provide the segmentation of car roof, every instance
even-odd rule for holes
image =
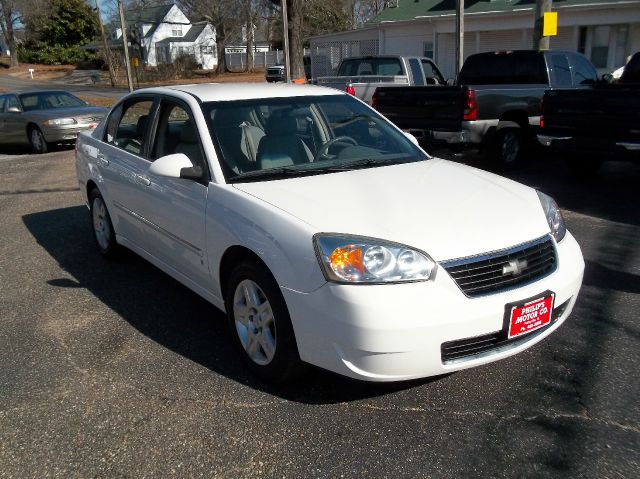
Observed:
[[[193,95],[202,102],[217,101],[233,101],[249,99],[274,98],[308,96],[316,96],[343,95],[343,92],[330,88],[311,85],[301,85],[282,83],[268,83],[215,83],[169,86],[161,89],[153,88],[153,92],[166,89],[180,91]],[[144,90],[137,90],[136,92],[144,92]]]

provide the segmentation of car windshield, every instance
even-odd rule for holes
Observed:
[[[71,94],[64,92],[38,92],[34,93],[27,93],[19,95],[22,103],[24,111],[45,110],[60,108],[70,108],[82,106],[86,106],[86,103]]]
[[[428,156],[378,114],[357,100],[347,95],[326,95],[204,103],[203,108],[228,182],[259,181],[382,166],[427,160]]]

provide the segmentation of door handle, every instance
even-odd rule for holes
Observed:
[[[100,165],[105,167],[109,165],[109,161],[103,154],[99,153],[97,155],[97,163]]]
[[[137,182],[145,186],[150,186],[151,182],[149,178],[145,176],[138,174],[136,174],[135,177]]]

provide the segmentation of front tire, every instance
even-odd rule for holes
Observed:
[[[116,257],[118,252],[118,245],[116,241],[115,232],[105,202],[98,189],[94,188],[89,195],[90,211],[92,223],[93,236],[99,251],[102,256],[110,259]]]
[[[294,378],[299,375],[302,367],[288,310],[280,289],[267,268],[256,262],[243,262],[232,272],[226,294],[226,307],[230,332],[234,342],[245,363],[252,372],[263,379],[275,382],[283,382]]]
[[[36,126],[32,126],[28,132],[29,137],[29,141],[32,151],[37,154],[43,154],[48,152],[49,148],[44,136],[41,130]]]

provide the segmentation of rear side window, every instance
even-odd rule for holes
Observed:
[[[593,85],[597,80],[597,72],[590,62],[585,58],[575,54],[572,59],[574,74],[574,82],[576,86],[585,85]]]
[[[572,87],[572,82],[571,73],[568,60],[565,54],[552,54],[551,57],[554,81],[553,84],[557,87]]]
[[[410,59],[409,64],[415,85],[421,86],[425,84],[425,83],[421,67],[417,59]]]
[[[545,64],[541,53],[530,51],[515,51],[509,52],[482,53],[468,57],[461,70],[458,83],[468,85],[505,84],[547,84],[547,78]]]
[[[389,76],[402,75],[402,67],[398,58],[364,58],[360,59],[352,59],[344,60],[341,64],[338,72],[338,76],[362,76],[366,75]]]

